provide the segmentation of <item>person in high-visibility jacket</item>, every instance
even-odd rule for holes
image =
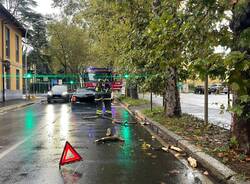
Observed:
[[[95,90],[96,94],[95,92],[95,101],[97,105],[97,108],[96,113],[98,116],[102,115],[103,99],[103,93],[104,91],[102,82],[100,79],[97,84]]]
[[[103,100],[105,107],[107,116],[108,115],[112,115],[111,106],[112,97],[111,99],[112,88],[110,83],[107,79],[105,82],[104,89],[105,92],[103,96]]]

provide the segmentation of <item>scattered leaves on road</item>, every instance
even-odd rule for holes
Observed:
[[[189,163],[191,166],[191,167],[196,168],[197,166],[197,162],[194,158],[190,157],[187,158],[189,159],[187,159]]]
[[[178,152],[183,152],[183,150],[175,146],[170,146],[170,150],[171,149]]]

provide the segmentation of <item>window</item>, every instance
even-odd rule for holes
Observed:
[[[19,90],[20,88],[20,72],[17,68],[16,73],[16,90]]]
[[[10,58],[10,31],[6,26],[5,31],[5,40],[6,54],[6,58]]]
[[[6,89],[10,89],[11,85],[11,79],[10,68],[9,68],[7,69],[6,70]]]
[[[16,50],[16,62],[19,62],[19,37],[17,34],[15,38]]]
[[[94,82],[100,80],[98,79],[112,81],[112,73],[108,72],[96,72],[94,73],[86,73],[86,76],[85,81],[90,81]]]

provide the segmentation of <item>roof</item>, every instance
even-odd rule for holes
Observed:
[[[3,17],[9,21],[8,23],[13,24],[17,29],[21,31],[23,37],[25,36],[26,30],[23,26],[9,11],[0,3],[0,16]]]

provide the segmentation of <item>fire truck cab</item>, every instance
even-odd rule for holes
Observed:
[[[113,69],[107,68],[88,67],[85,70],[83,77],[84,84],[85,88],[91,89],[95,89],[96,86],[98,81],[100,80],[107,81],[110,83],[111,83],[112,89],[114,91],[120,91],[122,87],[122,78],[116,73],[111,70]]]

